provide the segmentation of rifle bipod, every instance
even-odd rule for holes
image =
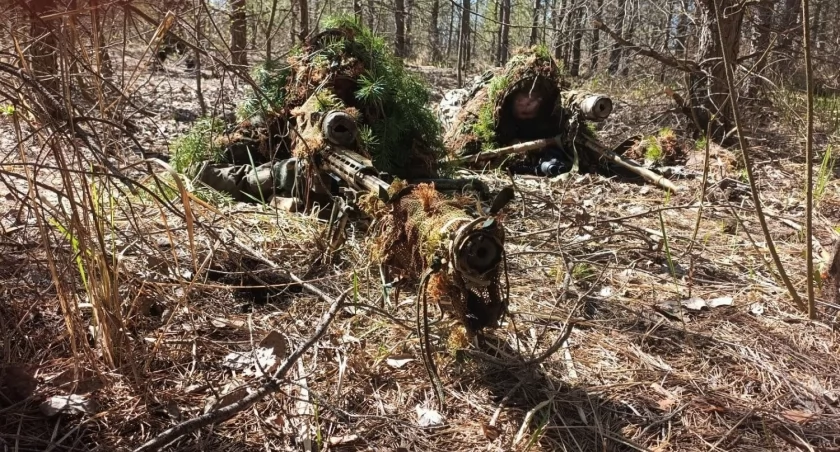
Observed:
[[[345,230],[349,214],[354,208],[345,201],[343,197],[339,196],[332,196],[332,206],[327,233],[325,240],[326,244],[325,257],[325,262],[331,262],[334,254],[343,244],[346,239]]]

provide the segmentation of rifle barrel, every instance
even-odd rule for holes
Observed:
[[[329,149],[322,154],[323,168],[334,173],[343,180],[357,189],[367,191],[375,194],[384,201],[389,200],[388,189],[391,186],[379,178],[379,174],[375,168],[362,156],[349,150]]]

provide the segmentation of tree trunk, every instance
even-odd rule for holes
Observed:
[[[689,22],[688,14],[684,10],[680,10],[677,14],[678,16],[675,34],[676,55],[684,60],[687,55],[688,49],[688,41],[687,43]]]
[[[54,12],[56,8],[54,0],[43,0],[30,2],[30,36],[32,43],[28,52],[30,68],[34,76],[51,92],[56,94],[60,93],[57,50],[58,41],[56,35],[52,33],[50,25],[40,18],[46,14]],[[60,113],[48,106],[47,114],[54,117]]]
[[[406,53],[405,22],[405,4],[404,0],[394,0],[395,34],[395,55],[399,57],[405,57]]]
[[[537,42],[539,27],[539,17],[541,5],[541,0],[534,0],[534,5],[533,9],[532,22],[531,33],[529,39],[529,46],[536,46]]]
[[[405,57],[412,55],[413,37],[413,26],[414,0],[405,0]]]
[[[600,43],[600,31],[598,28],[594,28],[593,33],[590,52],[591,53],[590,66],[590,72],[594,74],[597,70],[599,61]],[[595,20],[600,21],[603,8],[603,0],[597,0],[596,8],[593,14]]]
[[[581,5],[572,13],[574,18],[573,25],[573,34],[571,54],[571,58],[569,68],[569,72],[571,76],[579,76],[580,71],[582,32],[582,22],[584,9]]]
[[[230,45],[232,61],[232,65],[243,67],[247,66],[247,30],[246,9],[245,0],[232,0],[230,4],[232,9],[229,31],[230,35]]]
[[[560,30],[557,34],[557,41],[554,48],[554,58],[563,62],[564,67],[569,67],[569,49],[571,49],[572,40],[568,38],[569,23],[572,18],[570,14],[574,7],[574,0],[562,0],[560,7]]]
[[[773,4],[760,4],[754,6],[756,15],[752,29],[751,46],[751,52],[757,55],[753,66],[753,74],[749,80],[748,97],[755,99],[763,82],[764,71],[767,65],[769,54],[765,54],[770,46],[773,22]]]
[[[670,44],[672,37],[672,26],[674,14],[673,13],[673,4],[669,2],[665,21],[662,28],[665,30],[665,36],[661,51],[664,55],[670,53]],[[659,82],[664,85],[666,78],[666,72],[669,66],[663,64],[660,73]]]
[[[480,34],[476,32],[479,26],[478,21],[479,18],[478,15],[471,15],[472,20],[471,31],[471,43],[467,51],[467,67],[471,64],[473,57],[473,50],[477,48],[477,39]],[[479,10],[479,0],[475,0],[474,7],[475,12]]]
[[[608,73],[612,75],[617,73],[620,67],[621,61],[622,48],[620,44],[615,43],[610,53],[608,71]],[[618,0],[617,9],[615,32],[620,36],[624,38],[625,7],[626,0]]]
[[[491,44],[489,48],[493,64],[498,64],[498,49],[499,33],[501,28],[501,24],[495,24],[499,26],[492,33]],[[499,13],[499,0],[493,0],[493,7],[492,16],[493,20],[498,21]]]
[[[297,9],[293,0],[290,4],[290,14],[291,18],[290,22],[291,26],[289,28],[290,38],[290,42],[292,46],[296,43],[298,39],[296,33],[296,28],[298,21]]]
[[[445,56],[448,61],[451,55],[453,39],[454,31],[454,21],[456,10],[453,4],[450,4],[449,24],[447,34],[447,42]]]
[[[469,51],[470,35],[470,0],[463,0],[460,28],[459,50],[458,57],[457,82],[459,87],[463,87],[463,72],[468,64],[467,55]]]
[[[374,19],[376,10],[374,0],[368,0],[368,27],[372,32],[374,29]]]
[[[502,65],[506,64],[509,56],[509,52],[511,7],[511,0],[501,0],[501,16],[502,18],[501,23],[499,47],[499,64]]]
[[[812,27],[811,40],[812,48],[816,50],[820,50],[820,36],[822,32],[822,26],[823,10],[824,4],[821,2],[817,2],[815,6],[815,10],[814,17],[812,21]]]
[[[309,23],[309,15],[308,0],[298,0],[300,20],[300,29],[299,36],[300,42],[305,42],[310,32]]]
[[[632,42],[634,40],[634,36],[636,29],[636,21],[637,17],[635,14],[631,13],[628,18],[626,14],[624,19],[625,23],[625,39]],[[629,72],[629,66],[626,61],[626,52],[624,49],[621,49],[621,59],[625,60],[623,63],[623,67],[621,72],[624,77],[628,76]],[[629,9],[634,12],[632,8],[634,8],[632,1],[629,5]]]
[[[732,117],[732,108],[727,99],[728,91],[726,76],[726,68],[723,63],[724,51],[728,61],[735,62],[738,58],[743,10],[734,6],[738,0],[698,0],[697,4],[699,8],[701,29],[697,61],[700,62],[701,73],[695,75],[692,85],[692,104],[695,108],[701,106],[703,111],[698,114],[704,127],[712,116],[718,118],[722,126],[713,131],[713,136],[720,138],[724,135]],[[719,25],[716,19],[716,7],[720,7],[721,21]],[[719,35],[718,26],[723,37]]]
[[[362,0],[353,0],[353,5],[354,17],[356,21],[359,25],[363,23],[363,19]]]
[[[429,32],[431,47],[431,55],[432,63],[438,63],[441,61],[440,38],[438,25],[440,8],[440,0],[433,0],[429,25]]]
[[[266,30],[265,45],[265,60],[269,62],[272,58],[272,39],[275,19],[279,0],[272,0],[271,10],[268,25]]]

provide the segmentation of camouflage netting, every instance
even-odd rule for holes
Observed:
[[[561,92],[567,89],[558,66],[543,47],[520,51],[503,67],[487,73],[478,79],[472,88],[463,93],[465,99],[462,107],[453,118],[444,139],[445,147],[451,155],[470,155],[488,149],[508,145],[516,142],[556,136],[562,131],[564,114],[562,105]],[[536,119],[524,122],[515,120],[512,115],[514,95],[523,92],[541,100]]]
[[[506,282],[502,281],[505,262],[504,247],[504,229],[498,219],[488,217],[478,218],[467,211],[468,207],[475,204],[475,200],[467,197],[445,199],[432,185],[424,184],[407,187],[396,182],[391,188],[395,193],[386,205],[371,198],[365,209],[377,220],[374,229],[373,260],[396,270],[409,280],[418,280],[427,269],[440,265],[441,269],[431,275],[426,291],[430,299],[438,302],[442,310],[450,313],[472,331],[496,326],[507,307]]]
[[[240,125],[214,140],[214,150],[174,160],[184,161],[187,165],[175,169],[182,170],[195,160],[210,159],[217,163],[256,164],[288,156],[309,157],[322,144],[314,132],[305,137],[306,123],[314,114],[334,110],[346,111],[360,123],[357,151],[369,158],[378,169],[401,178],[432,177],[437,173],[437,162],[443,154],[439,121],[426,107],[430,92],[417,78],[405,71],[401,61],[394,56],[386,42],[352,20],[336,19],[328,21],[326,29],[292,51],[286,65],[270,62],[256,69],[254,78],[262,93],[252,94],[241,104],[237,113]],[[175,152],[190,153],[182,152],[177,145]]]

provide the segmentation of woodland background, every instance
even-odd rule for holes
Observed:
[[[181,432],[172,450],[550,450],[831,451],[840,449],[840,351],[837,339],[840,286],[840,187],[836,151],[840,138],[840,3],[835,0],[481,0],[236,1],[3,0],[0,34],[0,448],[22,451],[137,450],[167,429],[266,388],[255,354],[269,367],[289,357],[281,382],[231,420]],[[332,254],[327,225],[316,215],[292,214],[270,205],[217,205],[171,172],[165,162],[173,144],[205,116],[231,117],[262,61],[279,60],[333,15],[354,16],[389,41],[411,70],[429,82],[433,104],[483,71],[506,62],[519,46],[544,46],[557,57],[573,86],[610,95],[617,108],[594,132],[608,146],[640,133],[651,147],[637,156],[646,163],[656,147],[683,191],[676,193],[592,173],[563,180],[515,178],[494,170],[481,175],[493,190],[515,181],[517,197],[505,215],[511,291],[511,323],[493,333],[500,349],[478,349],[457,340],[446,321],[435,325],[438,367],[451,405],[438,413],[413,330],[415,294],[387,292],[377,267],[367,260],[369,241],[362,223],[350,222],[345,247]],[[181,41],[186,54],[171,53],[162,67],[155,62],[157,50]],[[159,43],[152,36],[169,25],[176,41]]]

